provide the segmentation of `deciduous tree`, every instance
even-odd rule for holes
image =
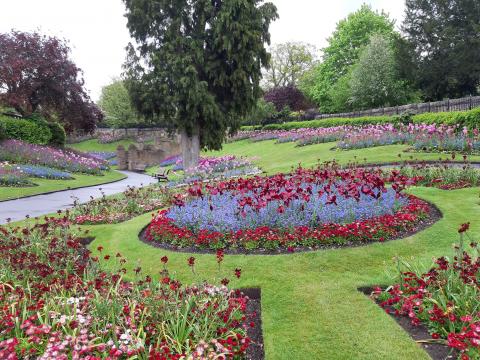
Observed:
[[[39,112],[48,117],[53,117],[63,122],[67,130],[80,129],[92,131],[103,116],[100,110],[90,99],[84,88],[84,82],[81,71],[70,58],[70,49],[66,42],[55,37],[44,36],[34,32],[33,33],[14,31],[13,32],[0,34],[0,104],[13,108],[24,116],[29,116],[35,112]]]

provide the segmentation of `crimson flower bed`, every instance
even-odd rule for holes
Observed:
[[[377,287],[373,294],[387,312],[397,316],[408,316],[413,326],[426,325],[431,336],[431,342],[448,345],[461,360],[480,359],[480,261],[478,243],[465,236],[470,224],[464,224],[458,229],[461,237],[460,243],[455,246],[455,253],[452,259],[442,257],[435,260],[433,266],[429,271],[422,273],[406,262],[399,260],[399,282],[384,291]],[[470,243],[470,251],[464,243]]]
[[[411,181],[394,170],[386,176],[381,170],[365,169],[340,169],[334,164],[311,170],[299,168],[291,174],[281,174],[270,177],[257,177],[231,180],[211,185],[194,185],[187,190],[188,196],[177,196],[171,208],[159,212],[145,231],[144,238],[149,241],[181,248],[196,248],[200,250],[228,249],[243,251],[290,251],[327,246],[345,245],[388,240],[405,231],[411,230],[420,222],[429,216],[430,205],[419,199],[402,193]],[[392,186],[386,185],[387,179]]]
[[[66,217],[62,219],[47,218],[45,223],[39,223],[22,228],[0,227],[0,359],[134,359],[183,359],[187,358],[244,359],[251,341],[248,336],[249,330],[254,325],[247,311],[249,299],[239,291],[232,291],[227,288],[228,280],[224,278],[219,286],[202,283],[198,285],[184,286],[171,276],[167,269],[168,257],[162,257],[163,268],[160,282],[141,275],[141,268],[135,268],[135,281],[125,281],[125,260],[120,253],[113,256],[103,253],[103,249],[99,247],[99,256],[93,258],[81,244],[81,240]],[[98,264],[100,256],[110,263],[111,272],[103,271]],[[186,263],[195,274],[195,260],[192,256]],[[224,254],[218,253],[217,260],[220,265]],[[235,269],[235,276],[240,277],[241,269]]]

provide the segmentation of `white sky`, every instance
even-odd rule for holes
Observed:
[[[34,0],[0,0],[0,32],[6,32],[12,29],[24,31],[38,30],[45,34],[58,36],[69,40],[74,61],[84,71],[86,86],[94,100],[97,100],[102,86],[108,84],[110,79],[121,74],[121,66],[125,58],[125,48],[130,38],[126,25],[123,2],[119,0]],[[333,1],[311,0],[272,0],[277,7],[280,17],[271,27],[272,43],[278,43],[289,41],[301,41],[314,44],[320,49],[326,45],[326,40],[334,30],[337,22],[359,8],[364,3],[371,4],[374,9],[387,11],[399,26],[403,18],[405,0],[339,0]]]

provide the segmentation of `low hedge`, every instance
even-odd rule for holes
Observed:
[[[35,144],[44,145],[48,145],[52,137],[52,134],[47,124],[43,124],[36,121],[20,118],[22,119],[1,115],[0,116],[0,121],[5,128],[5,138],[10,139],[16,139]]]
[[[319,128],[332,127],[346,125],[358,126],[365,125],[372,125],[390,123],[398,123],[403,121],[401,116],[368,116],[370,117],[347,118],[340,118],[320,119],[309,121],[303,121],[287,122],[279,124],[271,124],[259,128],[264,130],[289,130],[303,128]],[[480,128],[480,107],[472,110],[466,111],[431,113],[426,113],[412,116],[412,121],[415,123],[454,125],[471,129]],[[241,130],[259,130],[258,127],[244,126]]]
[[[475,109],[468,111],[447,112],[433,113],[426,113],[413,116],[413,123],[438,124],[453,125],[457,125],[461,127],[466,127],[470,129],[479,128],[480,126],[480,108],[475,108]]]

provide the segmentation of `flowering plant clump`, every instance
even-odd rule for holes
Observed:
[[[113,197],[107,197],[103,194],[102,198],[92,199],[88,202],[80,205],[76,199],[74,202],[74,206],[69,212],[69,217],[75,224],[109,224],[122,222],[137,216],[163,207],[169,204],[170,198],[170,194],[168,190],[154,187],[147,187],[141,188],[129,187],[125,192]]]
[[[103,170],[107,168],[106,162],[92,157],[77,151],[66,149],[61,149],[45,146],[30,144],[17,140],[6,140],[0,144],[0,161],[7,161],[18,164],[30,164],[44,166],[74,172],[84,173],[97,175],[101,175]]]
[[[180,184],[188,184],[196,182],[224,178],[222,179],[259,173],[259,169],[252,164],[254,159],[242,158],[238,158],[232,154],[219,157],[205,157],[200,159],[198,166],[195,167],[184,172],[184,176],[175,181],[170,183],[170,186],[174,186]],[[183,168],[181,156],[177,160],[173,170],[176,171]]]
[[[464,163],[452,164],[451,162],[443,161],[432,164],[423,162],[418,164],[410,165],[404,165],[399,168],[401,174],[415,180],[416,184],[424,186],[432,186],[447,190],[451,190],[476,186],[480,185],[480,169],[475,167],[466,160],[466,156],[464,156]],[[453,154],[452,158],[456,158]]]
[[[101,160],[109,160],[114,158],[117,156],[116,152],[89,152],[88,155]]]
[[[399,282],[384,291],[376,287],[373,295],[378,298],[387,312],[399,316],[404,315],[409,317],[413,325],[426,324],[434,342],[444,343],[460,352],[459,360],[480,359],[480,289],[479,285],[480,267],[480,260],[478,246],[476,242],[469,239],[470,246],[473,253],[467,251],[466,240],[466,233],[470,225],[466,223],[459,227],[460,243],[455,246],[455,254],[453,259],[443,257],[436,259],[433,266],[429,271],[424,273],[414,270],[413,266],[404,261],[398,260],[399,276]]]
[[[335,165],[328,165],[311,171],[300,168],[290,175],[280,174],[270,177],[256,177],[226,181],[204,186],[197,184],[189,188],[187,198],[176,197],[171,208],[160,212],[147,229],[146,236],[148,240],[183,247],[216,248],[270,249],[304,247],[315,247],[332,244],[375,241],[384,241],[428,216],[428,205],[416,198],[403,195],[402,190],[411,182],[405,177],[400,176],[398,172],[392,172],[389,176],[393,186],[386,188],[385,175],[381,170],[351,169],[342,170]]]
[[[47,179],[58,180],[69,180],[74,178],[70,173],[63,171],[43,166],[29,165],[17,165],[13,167],[30,177]]]
[[[29,180],[27,175],[20,171],[9,166],[0,166],[0,186],[13,187],[25,187],[34,186],[35,184]]]
[[[170,275],[167,268],[168,258],[162,257],[163,268],[160,282],[141,275],[141,268],[135,268],[135,281],[126,281],[125,259],[120,253],[113,257],[103,253],[102,247],[97,247],[98,255],[94,257],[82,246],[81,240],[71,227],[67,218],[47,218],[45,223],[37,223],[22,228],[0,227],[0,359],[12,359],[199,359],[214,358],[243,359],[250,343],[246,326],[248,298],[237,291],[230,291],[224,285],[216,286],[205,283],[198,285],[184,286]],[[112,272],[102,271],[98,263],[100,258],[105,262],[110,262]],[[194,272],[194,262],[188,261]],[[240,274],[240,269],[235,269],[235,275]]]
[[[161,167],[166,167],[171,166],[177,164],[180,159],[181,159],[181,155],[172,155],[162,160],[159,165]]]

